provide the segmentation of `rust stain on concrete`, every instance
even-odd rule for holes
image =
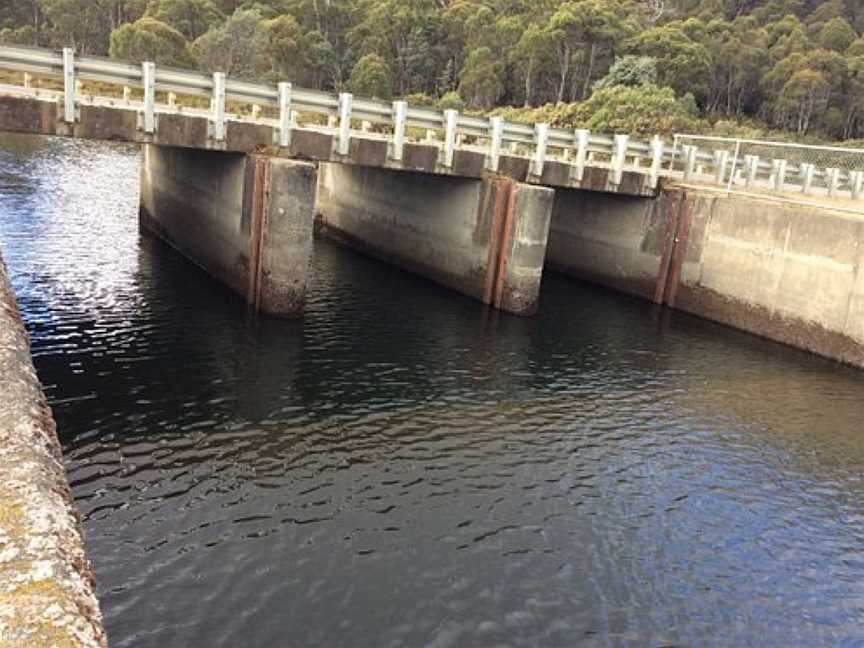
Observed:
[[[505,180],[506,186],[505,192],[506,198],[504,219],[500,241],[496,272],[496,281],[494,301],[494,307],[501,309],[504,303],[508,262],[515,221],[514,217],[518,187],[513,181]]]

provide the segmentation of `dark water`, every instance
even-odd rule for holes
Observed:
[[[137,153],[128,149],[65,141],[15,139],[4,135],[0,155],[0,240],[33,341],[36,363],[55,411],[113,646],[292,646],[861,645],[864,637],[864,374],[752,337],[555,276],[544,279],[541,313],[535,320],[498,316],[440,287],[317,241],[306,318],[295,323],[251,318],[238,300],[181,258],[137,233]]]

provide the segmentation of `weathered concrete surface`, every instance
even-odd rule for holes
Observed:
[[[31,361],[28,339],[15,304],[5,266],[0,258],[0,646],[28,648],[93,647],[106,645],[99,606],[93,591],[93,573],[84,551],[82,533],[65,474],[54,422]]]
[[[837,360],[864,368],[864,217],[755,197],[719,194],[715,192],[669,187],[656,199],[638,199],[570,191],[557,192],[547,251],[548,267],[576,277],[619,290]]]
[[[303,309],[312,243],[317,172],[313,164],[263,156],[145,145],[142,163],[140,215],[140,229],[157,235],[265,313],[284,316],[299,315]]]
[[[423,174],[396,173],[373,168],[323,164],[319,174],[317,221],[323,233],[364,253],[435,281],[483,302],[514,314],[529,315],[536,311],[553,198],[553,190],[518,183],[506,178],[473,179],[436,177]]]
[[[675,234],[678,195],[666,191],[656,200],[589,193],[576,190],[556,190],[546,258],[546,263],[550,269],[647,299],[655,299],[659,284],[663,283],[664,265],[668,265],[671,242]]]
[[[0,131],[155,144],[168,147],[179,147],[250,154],[261,153],[288,158],[390,169],[395,171],[422,172],[432,175],[479,179],[485,175],[486,152],[463,147],[454,151],[452,166],[445,165],[441,148],[437,143],[406,142],[401,160],[393,160],[387,139],[371,133],[353,132],[348,155],[339,155],[332,133],[311,127],[296,127],[292,129],[289,146],[282,148],[274,144],[278,139],[273,125],[233,119],[227,120],[225,141],[214,140],[207,115],[191,113],[157,113],[156,133],[149,134],[140,129],[137,109],[118,99],[112,106],[104,99],[91,101],[86,97],[79,97],[78,117],[74,125],[64,122],[56,99],[48,97],[0,95]],[[541,176],[532,176],[528,157],[501,155],[499,174],[521,182],[557,187],[566,187],[639,196],[655,196],[659,190],[649,182],[649,174],[627,169],[618,185],[611,183],[611,171],[603,166],[587,166],[581,180],[576,180],[573,164],[549,159]]]
[[[665,301],[670,306],[806,350],[861,367],[864,361],[864,219],[844,213],[757,199],[696,192],[687,190],[680,214],[678,244],[681,248],[680,275],[667,292]]]

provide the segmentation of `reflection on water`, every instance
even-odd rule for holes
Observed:
[[[112,646],[517,646],[861,643],[864,639],[864,442],[861,423],[864,374],[758,339],[554,276],[545,278],[540,317],[525,320],[498,315],[442,288],[317,240],[307,317],[290,322],[250,318],[241,301],[164,247],[136,233],[137,155],[134,150],[66,141],[4,138],[0,153],[0,239],[33,341],[36,363],[55,409],[76,499],[83,514]]]

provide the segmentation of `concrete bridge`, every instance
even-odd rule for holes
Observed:
[[[15,72],[21,84],[0,86],[0,130],[142,143],[141,228],[158,235],[266,313],[288,316],[302,312],[314,224],[328,236],[505,311],[525,315],[535,312],[544,266],[855,364],[864,365],[864,274],[864,231],[861,226],[864,173],[856,169],[817,168],[814,164],[749,155],[666,143],[657,136],[651,141],[519,124],[428,109],[294,88],[286,82],[272,86],[143,65],[74,56],[74,52],[0,47],[0,68]],[[35,87],[35,78],[56,80],[53,87]]]

